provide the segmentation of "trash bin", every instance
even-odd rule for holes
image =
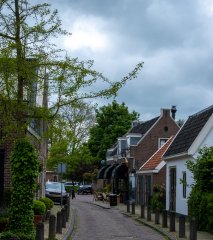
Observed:
[[[117,195],[115,194],[110,194],[109,196],[110,206],[117,206]]]

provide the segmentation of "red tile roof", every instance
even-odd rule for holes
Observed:
[[[147,161],[148,162],[145,162],[139,170],[142,171],[155,170],[156,167],[163,161],[162,158],[164,154],[165,153],[172,142],[174,138],[174,136],[171,136],[164,145],[155,152]]]

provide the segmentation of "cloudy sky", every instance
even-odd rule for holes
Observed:
[[[52,7],[58,9],[64,27],[73,34],[60,42],[62,48],[66,48],[73,57],[78,57],[82,60],[94,59],[95,63],[95,68],[109,78],[116,80],[120,79],[133,69],[138,62],[143,61],[144,66],[138,78],[130,82],[120,90],[116,100],[120,103],[125,102],[130,111],[134,110],[140,113],[142,120],[147,120],[160,114],[160,108],[169,108],[173,105],[177,105],[177,119],[185,119],[189,116],[213,104],[213,0],[180,0],[176,1],[166,0],[48,0]]]

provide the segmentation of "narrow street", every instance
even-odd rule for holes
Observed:
[[[71,207],[76,209],[76,224],[75,229],[72,235],[72,240],[126,240],[130,239],[151,240],[162,240],[165,238],[163,236],[151,229],[143,225],[124,215],[115,207],[108,209],[103,208],[99,206],[92,204],[93,195],[76,195],[75,199],[71,200]]]

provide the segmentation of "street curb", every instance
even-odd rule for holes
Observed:
[[[94,202],[87,202],[89,203],[97,206],[105,209],[111,209],[111,207],[109,206],[104,205]]]
[[[69,228],[65,234],[63,238],[63,240],[68,240],[73,232],[76,222],[76,209],[72,208],[71,207],[70,213],[72,217],[71,220]]]
[[[122,211],[121,212],[122,214],[132,218],[136,221],[150,228],[151,228],[159,233],[165,237],[169,240],[175,240],[179,239],[175,236],[170,236],[169,232],[167,233],[165,229],[165,231],[159,227],[155,226],[151,224],[150,224],[144,220],[139,217],[140,216],[129,214],[131,213],[126,213]]]

